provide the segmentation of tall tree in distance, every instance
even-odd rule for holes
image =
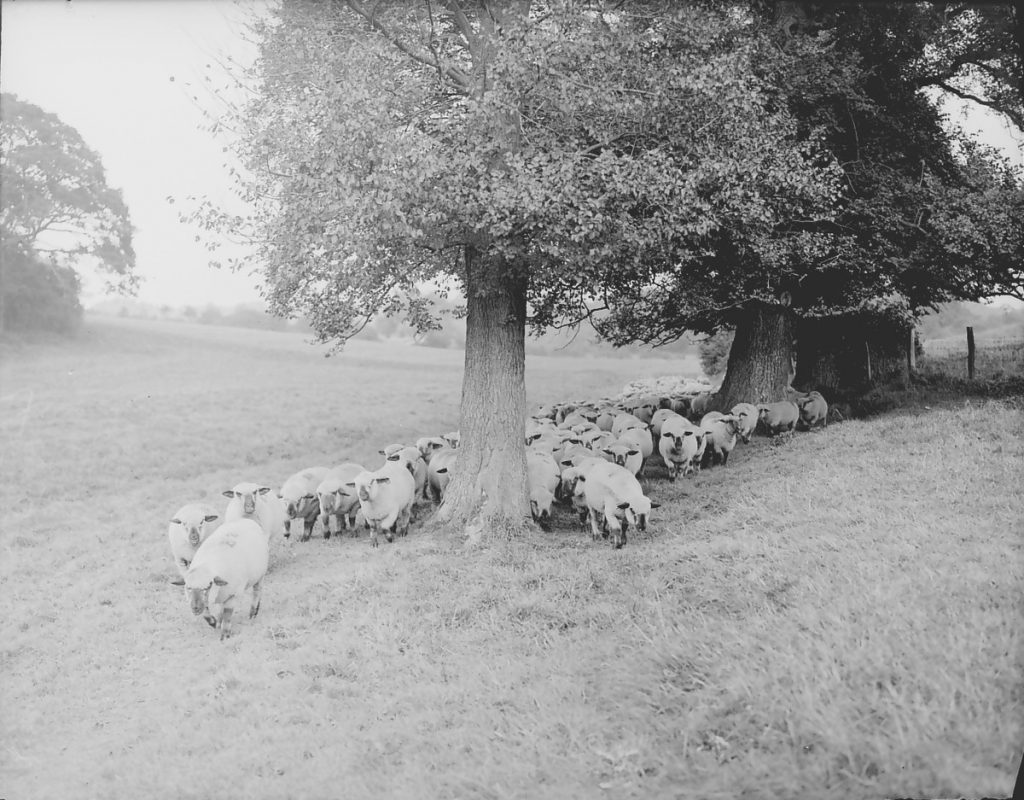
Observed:
[[[131,222],[120,192],[107,185],[100,157],[85,144],[78,132],[53,115],[6,92],[0,98],[0,328],[48,328],[67,332],[76,326],[81,314],[79,298],[82,272],[92,270],[107,277],[107,289],[132,293],[137,284]]]
[[[526,326],[574,325],[651,294],[675,292],[679,302],[707,302],[709,254],[719,241],[731,241],[740,259],[774,264],[813,250],[816,233],[777,234],[783,220],[807,207],[821,215],[838,192],[838,170],[806,139],[797,142],[795,121],[773,99],[769,84],[750,68],[755,47],[729,12],[668,2],[588,4],[511,2],[321,3],[285,0],[270,21],[256,26],[261,43],[257,96],[243,114],[240,153],[250,174],[242,189],[257,209],[251,223],[275,311],[305,314],[324,340],[344,340],[376,313],[402,313],[423,329],[434,324],[434,312],[419,288],[428,281],[459,292],[466,300],[466,345],[459,465],[438,516],[471,532],[517,532],[529,518],[522,433],[525,410],[524,341]],[[227,216],[218,222],[237,228],[246,221]],[[721,258],[722,280],[727,280],[729,259]],[[774,281],[765,267],[765,288]]]

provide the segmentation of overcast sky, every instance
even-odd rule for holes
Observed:
[[[227,81],[215,61],[229,55],[238,63],[251,63],[255,48],[246,41],[245,26],[258,5],[252,0],[2,0],[2,39],[0,53],[0,88],[55,114],[78,131],[103,160],[109,184],[122,189],[136,230],[137,271],[142,280],[138,298],[156,304],[227,305],[259,299],[256,277],[209,268],[210,255],[194,239],[198,232],[177,220],[183,203],[168,204],[169,194],[183,201],[190,193],[222,201],[231,199],[223,143],[208,132],[201,108],[216,113],[218,105],[207,89],[206,76],[222,87]],[[996,117],[974,114],[963,123],[991,143],[1002,147],[1019,163],[1024,163],[1024,142]],[[90,291],[85,305],[100,297]]]
[[[134,225],[138,275],[143,279],[138,298],[155,303],[204,305],[209,302],[226,305],[259,299],[255,277],[209,268],[210,255],[195,239],[197,231],[177,220],[184,203],[169,204],[168,195],[182,200],[191,193],[231,201],[222,142],[201,128],[208,124],[201,109],[218,110],[204,77],[211,75],[222,86],[227,80],[213,59],[230,54],[237,60],[251,61],[255,49],[245,41],[245,23],[256,3],[215,0],[3,0],[0,60],[0,88],[53,113],[76,129],[102,159],[109,184],[122,190]],[[91,292],[86,303],[99,297]]]

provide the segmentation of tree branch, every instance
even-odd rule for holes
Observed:
[[[366,8],[365,4],[355,0],[345,0],[347,6],[355,13],[366,21],[372,29],[376,30],[388,41],[399,50],[414,60],[433,69],[453,82],[463,93],[468,94],[472,85],[469,77],[461,70],[451,65],[443,63],[433,54],[403,42],[395,31],[391,30],[378,20],[373,12]]]
[[[1020,130],[1024,130],[1024,114],[1012,109],[1007,108],[1002,104],[995,101],[986,100],[975,95],[960,90],[943,81],[936,81],[931,84],[962,99],[990,108],[1008,117]]]

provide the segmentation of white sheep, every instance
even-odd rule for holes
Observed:
[[[702,418],[700,427],[706,432],[706,448],[704,462],[710,464],[719,460],[724,467],[727,463],[729,455],[736,445],[739,429],[739,421],[735,416],[722,414],[721,412],[711,411]]]
[[[358,496],[346,485],[366,469],[361,464],[346,462],[330,470],[316,490],[320,509],[320,518],[324,538],[329,539],[331,535],[331,521],[333,518],[337,531],[350,530],[354,527],[356,514],[359,508]]]
[[[818,391],[812,391],[805,397],[796,402],[799,408],[800,422],[808,430],[819,424],[823,427],[827,427],[828,405],[823,396]]]
[[[451,477],[451,471],[457,462],[458,456],[457,450],[447,447],[435,452],[428,466],[428,489],[433,500],[440,503]]]
[[[799,416],[799,409],[795,402],[781,401],[775,403],[758,405],[759,417],[770,435],[774,435],[784,431],[793,431]]]
[[[262,580],[266,573],[269,561],[268,540],[259,524],[253,519],[240,519],[224,523],[199,547],[185,576],[185,585],[193,615],[202,615],[211,626],[219,629],[221,641],[230,636],[234,602],[239,595],[251,589],[252,595],[249,617],[254,618],[260,609]]]
[[[750,403],[738,403],[730,410],[730,414],[736,418],[738,422],[738,433],[741,439],[744,443],[748,444],[757,426],[760,414],[757,406]]]
[[[379,546],[378,535],[382,530],[388,542],[392,542],[396,533],[402,536],[407,534],[416,490],[413,476],[404,461],[388,461],[375,472],[363,471],[349,485],[355,490],[366,525],[370,528],[370,542],[373,547]]]
[[[695,471],[694,462],[702,457],[706,446],[704,431],[684,417],[667,419],[662,426],[662,434],[658,442],[659,451],[668,471],[669,480],[674,481],[681,471],[687,476]]]
[[[183,585],[186,572],[198,548],[215,529],[211,524],[220,517],[214,508],[206,504],[191,503],[181,507],[168,522],[168,537],[173,557],[181,578],[172,582],[176,585]]]
[[[303,530],[299,541],[309,541],[315,523],[320,514],[320,510],[316,490],[329,471],[328,467],[310,467],[302,470],[289,477],[278,492],[278,496],[285,505],[289,528],[285,533],[286,537],[290,536],[292,523],[300,519],[303,523]]]
[[[641,470],[644,461],[641,449],[636,443],[623,440],[619,440],[603,448],[601,452],[607,457],[609,461],[625,468],[635,475]]]
[[[280,498],[271,492],[270,487],[251,482],[241,482],[222,494],[230,500],[224,515],[225,522],[246,518],[253,519],[260,525],[270,542],[279,534],[287,536],[287,526],[288,522],[287,511]]]
[[[390,462],[399,462],[406,466],[414,478],[415,490],[415,496],[427,498],[426,492],[428,467],[427,462],[423,459],[421,451],[416,446],[398,445],[391,445],[380,452],[386,456],[386,460]]]
[[[589,511],[592,535],[595,540],[602,536],[611,536],[612,545],[619,550],[626,542],[626,534],[631,523],[639,531],[645,531],[651,510],[660,506],[646,497],[636,477],[623,467],[608,462],[594,466],[577,484],[576,493],[582,493]]]
[[[546,531],[550,529],[551,507],[560,484],[560,473],[559,466],[550,454],[529,450],[526,454],[527,472],[527,478],[531,507],[531,513],[542,529]]]

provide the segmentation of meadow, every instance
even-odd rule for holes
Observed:
[[[418,531],[372,551],[365,535],[274,544],[259,617],[236,614],[236,634],[225,642],[190,612],[172,567],[166,521],[183,502],[204,500],[224,509],[221,491],[247,478],[278,485],[299,468],[353,460],[375,467],[383,445],[457,428],[462,352],[356,341],[331,359],[296,334],[165,322],[94,318],[75,342],[4,343],[0,356],[0,798],[555,798],[1009,796],[1024,743],[1024,661],[1022,651],[1024,399],[959,399],[738,447],[729,464],[671,484],[654,465],[648,491],[660,504],[649,530],[615,552],[562,514],[553,532],[467,548],[455,531]],[[532,403],[618,394],[627,382],[666,374],[697,374],[697,364],[645,359],[528,357],[528,395]]]

